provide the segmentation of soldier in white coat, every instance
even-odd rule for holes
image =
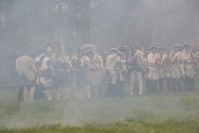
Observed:
[[[118,92],[118,83],[125,80],[124,79],[123,71],[126,71],[126,69],[125,65],[122,64],[125,64],[126,60],[123,60],[120,55],[123,54],[116,48],[111,48],[110,50],[110,54],[108,56],[106,60],[106,67],[105,67],[107,71],[107,77],[108,83],[106,95],[109,96],[115,96],[119,94],[117,94]]]
[[[19,76],[20,76],[20,80],[22,80],[21,83],[22,81],[24,86],[23,93],[23,100],[26,101],[32,102],[34,97],[35,85],[37,83],[35,83],[37,72],[36,65],[35,67],[34,61],[32,57],[30,52],[27,52],[24,56],[20,56],[16,61],[16,70]]]
[[[92,49],[87,49],[89,50],[85,51],[85,56],[83,62],[83,64],[86,70],[87,70],[86,73],[86,78],[90,87],[91,87],[91,96],[93,97],[97,97],[101,94],[98,94],[102,91],[98,90],[102,88],[100,88],[100,84],[102,83],[102,78],[104,70],[104,65],[102,57],[96,53],[97,52]]]
[[[139,95],[142,95],[143,93],[143,74],[145,70],[144,69],[144,59],[142,51],[138,50],[136,46],[134,46],[130,51],[127,66],[128,64],[128,72],[130,75],[130,95],[133,96],[134,94],[134,89],[136,80],[138,83],[139,93],[138,91]]]
[[[146,87],[146,92],[149,93],[155,93],[157,92],[158,78],[159,78],[158,75],[159,77],[158,70],[159,66],[158,65],[158,53],[157,55],[158,48],[154,46],[149,49],[151,51],[147,56],[146,61],[146,65],[148,68],[147,78]]]
[[[198,86],[199,70],[199,48],[197,47],[193,48],[192,50],[195,58],[194,63],[194,75],[195,87]]]
[[[52,53],[52,49],[49,47],[47,47],[46,51],[46,55],[43,59],[42,64],[40,68],[40,84],[41,82],[44,86],[46,90],[45,93],[48,99],[48,100],[52,100],[52,81],[53,67],[52,67],[54,59],[53,58]]]
[[[193,53],[192,53],[190,45],[186,44],[183,47],[182,53],[182,57],[184,62],[185,76],[184,83],[186,91],[187,90],[195,90],[194,74],[194,64],[196,63],[196,59]]]
[[[169,64],[170,64],[169,68],[168,72],[169,71],[171,78],[171,91],[176,91],[181,89],[181,78],[184,74],[184,70],[181,61],[182,63],[182,59],[181,52],[179,50],[179,46],[176,44],[172,46],[169,56]]]
[[[169,54],[167,48],[163,47],[162,46],[159,50],[159,55],[160,55],[158,60],[159,68],[159,85],[158,89],[159,87],[159,92],[163,92],[164,84],[164,82],[166,82],[167,88],[167,90],[170,90],[170,73],[168,72],[168,68]]]

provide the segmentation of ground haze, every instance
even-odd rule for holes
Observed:
[[[17,128],[16,132],[30,132],[28,131],[37,132],[52,132],[56,131],[60,132],[64,131],[79,132],[77,131],[88,132],[158,132],[189,132],[195,132],[199,131],[199,115],[198,117],[199,109],[199,92],[181,92],[174,94],[167,93],[158,95],[146,95],[141,97],[113,98],[89,99],[73,99],[66,101],[35,101],[32,103],[17,102],[17,90],[1,90],[0,97],[0,123],[1,127],[0,131],[11,132]]]

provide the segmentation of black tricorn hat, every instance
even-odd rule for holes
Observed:
[[[119,49],[120,52],[127,52],[128,48],[127,46],[120,46]]]
[[[151,51],[160,49],[156,46],[153,46],[148,49]]]
[[[137,49],[139,47],[136,45],[134,45],[129,48],[132,50]]]
[[[108,51],[111,52],[118,52],[118,49],[116,48],[112,48]]]
[[[189,47],[190,47],[190,45],[186,43],[182,45],[182,49]]]
[[[168,51],[169,50],[165,47],[161,47],[159,48],[160,52],[162,50]]]
[[[89,55],[93,53],[93,49],[89,49],[85,51],[85,55]]]
[[[175,44],[174,45],[173,44],[171,48],[173,49],[175,48],[179,48],[180,45],[176,44]]]

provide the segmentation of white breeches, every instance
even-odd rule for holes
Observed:
[[[138,82],[139,90],[139,94],[143,94],[143,86],[142,73],[138,71],[132,71],[130,75],[130,85],[131,89],[130,90],[130,94],[133,94],[135,83],[136,80]]]

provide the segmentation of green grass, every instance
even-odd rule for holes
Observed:
[[[75,127],[59,125],[47,126],[30,128],[16,129],[11,129],[1,128],[0,131],[2,133],[39,133],[37,132],[44,133],[198,133],[199,129],[198,123],[194,122],[177,122],[179,123],[169,121],[161,123],[149,123],[138,121],[136,122],[128,122],[111,124],[104,126],[91,125],[82,127]]]
[[[199,91],[191,92],[181,92],[174,94],[165,93],[158,95],[151,95],[139,97],[125,98],[113,98],[91,99],[74,99],[66,101],[35,101],[32,103],[17,102],[17,90],[0,90],[0,133],[39,133],[37,132],[46,133],[96,133],[199,133]]]

